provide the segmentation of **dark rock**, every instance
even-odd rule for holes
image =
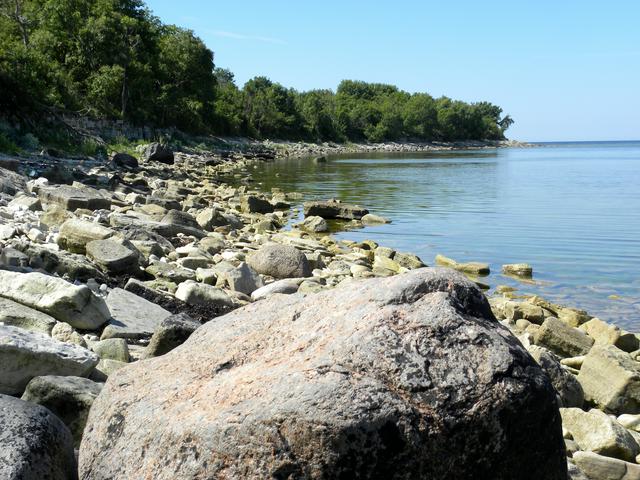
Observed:
[[[139,164],[137,159],[131,155],[126,153],[116,153],[111,160],[113,165],[117,167],[130,169],[134,169],[138,168]]]
[[[327,219],[358,220],[370,212],[366,209],[356,205],[345,204],[337,201],[329,200],[331,201],[322,201],[304,202],[304,216],[318,216]]]
[[[26,191],[26,183],[27,179],[23,176],[13,172],[4,168],[0,168],[0,193],[5,193],[13,196],[14,195],[21,191]]]
[[[485,296],[459,273],[444,269],[422,269],[400,276],[356,282],[345,287],[305,297],[277,295],[235,311],[197,329],[183,345],[163,356],[132,364],[114,373],[91,409],[80,451],[80,473],[83,478],[294,478],[567,480],[567,468],[556,396],[547,376],[506,328],[494,319]]]
[[[186,314],[183,313],[165,318],[156,329],[144,354],[144,358],[156,357],[167,353],[185,342],[196,329],[201,326],[201,323],[193,319]]]
[[[21,399],[46,407],[65,423],[73,435],[75,446],[79,446],[86,421],[91,405],[102,389],[102,385],[85,378],[70,376],[50,376],[34,377],[27,386]]]
[[[156,161],[161,163],[170,164],[170,165],[174,164],[174,154],[172,150],[167,146],[159,143],[150,143],[146,148],[144,153],[144,157],[145,161]]]
[[[4,480],[74,480],[78,478],[77,474],[72,435],[64,423],[44,407],[12,397],[0,394],[0,460],[0,477]]]
[[[270,213],[274,212],[275,208],[268,200],[252,195],[247,195],[242,198],[241,203],[242,210],[247,213],[259,213],[263,214]]]

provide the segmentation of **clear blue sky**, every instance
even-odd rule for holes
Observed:
[[[510,0],[386,1],[224,0],[146,0],[152,11],[164,21],[194,30],[215,53],[216,65],[233,70],[239,85],[255,75],[264,75],[286,86],[302,90],[317,88],[335,88],[342,78],[394,84],[407,91],[426,91],[435,96],[445,95],[467,101],[488,100],[499,105],[517,121],[507,134],[511,138],[530,141],[630,139],[640,139],[640,0]]]

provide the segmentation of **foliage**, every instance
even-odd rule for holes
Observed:
[[[349,80],[342,81],[335,92],[328,90],[295,91],[261,76],[253,78],[240,88],[229,70],[214,67],[214,53],[190,30],[164,24],[150,12],[142,0],[0,0],[0,116],[19,120],[59,111],[74,112],[101,118],[125,120],[135,124],[177,128],[187,132],[318,141],[446,141],[480,139],[503,139],[505,130],[514,122],[509,115],[503,116],[501,108],[488,102],[467,103],[443,97],[435,99],[426,93],[407,93],[391,85]],[[5,135],[2,140],[5,149],[18,144]],[[81,149],[96,150],[92,145],[86,145]],[[37,132],[41,142],[46,137]]]

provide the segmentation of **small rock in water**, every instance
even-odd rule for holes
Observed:
[[[533,276],[533,270],[530,264],[523,263],[519,263],[515,264],[506,264],[502,266],[502,272],[507,275],[513,275],[513,276],[529,278]]]

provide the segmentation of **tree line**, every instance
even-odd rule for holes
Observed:
[[[8,116],[32,115],[62,111],[103,118],[122,119],[138,125],[173,126],[188,132],[316,141],[367,141],[372,142],[406,140],[439,141],[502,139],[512,120],[501,108],[488,102],[468,103],[444,97],[434,98],[426,93],[408,93],[391,85],[343,80],[335,90],[315,90],[300,92],[259,76],[250,80],[240,88],[229,70],[214,67],[214,53],[190,30],[162,23],[141,0],[0,0],[0,112]]]

